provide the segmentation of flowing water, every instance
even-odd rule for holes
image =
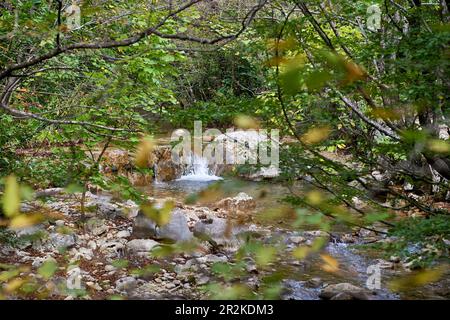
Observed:
[[[280,199],[291,194],[292,188],[297,192],[302,192],[302,184],[295,185],[289,189],[280,183],[272,182],[259,182],[245,181],[234,178],[224,178],[216,176],[209,168],[206,160],[196,157],[180,178],[174,181],[163,183],[156,183],[148,187],[147,192],[152,196],[158,198],[170,197],[183,202],[188,196],[204,190],[214,184],[220,184],[221,198],[234,196],[240,192],[244,192],[256,199],[257,206],[255,215],[271,208],[275,208],[281,205]],[[312,287],[308,283],[314,278],[320,278],[322,283],[338,283],[347,282],[364,288],[368,277],[367,268],[377,263],[377,258],[382,257],[382,251],[371,255],[358,251],[352,245],[332,242],[325,249],[326,253],[336,259],[339,263],[340,272],[334,273],[325,272],[322,267],[323,261],[319,255],[311,257],[307,262],[298,266],[298,272],[292,275],[285,283],[287,290],[284,298],[289,299],[301,299],[305,300],[318,299],[318,295],[321,290],[320,286]],[[393,294],[386,289],[386,283],[392,276],[391,272],[385,275],[382,269],[382,288],[376,291],[375,299],[412,299],[433,297],[433,290],[421,290],[399,295]],[[302,234],[302,230],[291,228],[289,221],[285,224],[274,223],[273,230],[273,237],[277,237],[286,242],[288,237]]]
[[[208,161],[206,158],[201,157],[197,155],[190,156],[190,164],[184,173],[177,181],[187,181],[208,182],[213,181],[222,180],[222,178],[217,176],[213,173],[213,170],[209,168]]]

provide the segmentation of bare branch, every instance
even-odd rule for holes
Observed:
[[[397,141],[400,140],[398,136],[394,133],[385,128],[380,124],[375,121],[373,121],[366,116],[359,108],[356,103],[353,102],[341,93],[340,92],[336,90],[336,91],[340,98],[344,103],[347,106],[357,114],[359,118],[369,125],[377,130],[382,133]]]
[[[35,65],[64,53],[78,50],[89,49],[95,49],[114,48],[128,46],[138,42],[143,39],[153,34],[166,39],[175,39],[183,41],[189,41],[204,44],[215,44],[222,41],[226,41],[227,42],[235,39],[243,33],[254,19],[258,11],[266,4],[268,0],[260,0],[259,3],[251,9],[244,20],[243,20],[241,29],[237,33],[213,39],[200,38],[181,34],[166,34],[157,30],[161,27],[171,18],[183,11],[184,11],[203,0],[192,0],[181,7],[165,16],[159,23],[152,27],[146,29],[128,38],[121,40],[110,40],[101,42],[83,43],[78,43],[66,46],[58,47],[47,53],[29,60],[8,66],[0,72],[0,80],[10,76],[12,71],[23,69]]]

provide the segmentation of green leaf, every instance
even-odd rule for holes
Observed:
[[[47,260],[39,267],[38,272],[43,278],[47,280],[51,278],[58,268],[56,261],[52,260]]]
[[[113,266],[117,268],[125,268],[129,265],[129,261],[124,259],[118,259],[120,260],[116,260],[111,263],[112,265]]]

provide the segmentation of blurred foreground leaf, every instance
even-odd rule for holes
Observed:
[[[9,175],[5,180],[5,191],[3,197],[3,211],[7,217],[12,217],[18,214],[20,209],[20,193],[19,186],[16,179],[15,175]]]
[[[445,273],[448,269],[448,265],[444,265],[436,268],[420,271],[413,274],[409,275],[393,280],[389,284],[389,288],[393,291],[399,292],[400,291],[405,291],[410,290],[414,288],[419,287],[438,281]]]
[[[38,269],[38,273],[45,279],[47,280],[51,278],[58,268],[56,261],[50,259],[50,260],[45,261]]]
[[[140,168],[146,168],[148,164],[148,160],[152,151],[153,151],[154,147],[154,143],[152,138],[150,137],[144,137],[138,145],[135,160],[136,166]]]

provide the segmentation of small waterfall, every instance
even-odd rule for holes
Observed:
[[[164,184],[164,182],[160,181],[159,182],[158,175],[158,165],[156,162],[153,167],[154,173],[154,183],[157,184]]]
[[[222,180],[222,178],[215,175],[210,169],[208,165],[208,161],[207,159],[197,155],[190,156],[190,163],[187,167],[184,173],[177,181],[207,181]]]

